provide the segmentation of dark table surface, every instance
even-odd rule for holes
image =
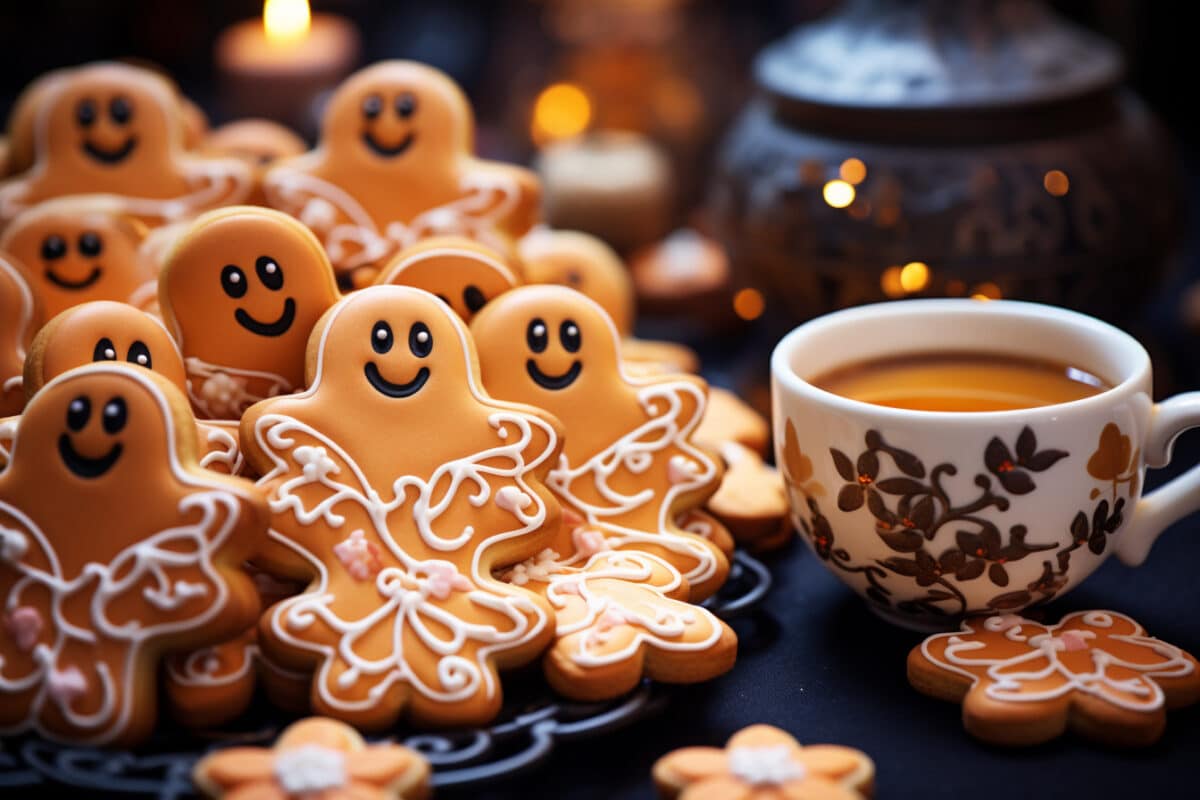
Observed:
[[[1070,734],[1047,745],[1017,750],[996,748],[973,740],[962,729],[959,706],[919,695],[906,681],[905,658],[922,636],[884,624],[798,540],[785,551],[766,559],[776,583],[758,613],[732,623],[740,638],[739,660],[732,672],[710,683],[675,690],[661,714],[590,741],[561,743],[544,767],[484,791],[474,790],[450,796],[487,797],[649,798],[655,796],[649,773],[654,760],[673,749],[691,745],[722,745],[733,732],[753,723],[769,723],[789,731],[803,743],[837,743],[868,752],[877,765],[876,797],[971,798],[975,799],[1061,796],[1099,798],[1195,796],[1200,767],[1200,706],[1169,713],[1166,735],[1156,745],[1139,751],[1117,750],[1095,745]],[[1081,586],[1046,608],[1047,620],[1076,609],[1107,608],[1129,614],[1155,636],[1200,655],[1200,515],[1176,525],[1160,538],[1145,565],[1134,570],[1111,558]],[[1194,433],[1180,440],[1175,465],[1190,465],[1200,457],[1200,436]]]

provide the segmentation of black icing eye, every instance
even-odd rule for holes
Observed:
[[[132,106],[128,100],[120,95],[111,100],[109,107],[109,114],[112,120],[119,125],[124,125],[128,123],[133,114]]]
[[[409,346],[412,353],[420,358],[426,358],[430,353],[433,346],[433,341],[431,333],[426,325],[422,322],[415,322],[410,329],[409,338]]]
[[[372,94],[364,98],[362,105],[362,111],[365,117],[369,119],[374,119],[381,113],[383,106],[382,98],[377,94]]]
[[[273,291],[279,290],[283,284],[283,276],[282,269],[275,260],[268,256],[260,256],[256,262],[256,272],[261,282],[269,289]]]
[[[529,323],[527,330],[527,343],[531,351],[538,353],[544,352],[548,345],[548,331],[545,322],[540,318],[536,318]]]
[[[93,362],[108,361],[115,361],[117,358],[117,353],[113,342],[108,337],[103,337],[97,341],[93,353]]]
[[[383,321],[378,321],[374,326],[371,336],[371,343],[375,353],[384,354],[390,351],[394,343],[394,337],[390,325]]]
[[[78,242],[78,250],[84,255],[90,257],[94,257],[99,255],[103,248],[102,240],[97,233],[90,231],[86,231],[80,235]]]
[[[472,313],[478,312],[486,304],[487,300],[482,291],[474,285],[470,285],[464,289],[463,295],[463,299],[466,306]]]
[[[96,116],[96,108],[94,102],[90,99],[85,98],[79,101],[75,111],[76,119],[79,125],[85,128],[91,126],[95,120]]]
[[[127,409],[125,401],[119,397],[114,397],[104,405],[102,424],[105,431],[110,435],[118,433],[125,427],[127,420]]]
[[[416,109],[417,104],[416,99],[411,93],[406,92],[399,95],[395,100],[395,109],[398,116],[402,118],[407,118],[412,116]]]
[[[41,251],[41,255],[43,259],[49,261],[56,260],[64,256],[67,251],[67,245],[64,239],[60,236],[52,234],[43,241]]]
[[[71,401],[68,407],[66,419],[68,427],[73,431],[77,432],[83,429],[87,424],[90,418],[91,408],[90,400],[85,396],[79,396]]]
[[[566,351],[573,353],[578,352],[581,346],[581,333],[576,323],[572,320],[568,319],[561,324],[559,335],[562,345]]]
[[[247,288],[246,279],[245,275],[241,269],[234,265],[228,265],[223,268],[221,275],[221,280],[222,288],[229,297],[237,299],[242,297],[246,294]]]
[[[136,340],[131,345],[128,351],[126,360],[131,363],[150,369],[152,368],[152,358],[148,346],[140,340]]]

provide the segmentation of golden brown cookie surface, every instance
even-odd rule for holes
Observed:
[[[0,253],[0,418],[18,414],[25,405],[25,393],[22,383],[22,374],[27,353],[35,333],[42,320],[42,312],[24,267]]]
[[[520,284],[515,265],[498,251],[464,237],[447,236],[430,238],[403,250],[383,268],[376,282],[380,285],[408,285],[428,291],[447,303],[464,321],[469,322],[488,301]]]

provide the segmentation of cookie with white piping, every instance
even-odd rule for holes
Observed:
[[[270,607],[260,623],[260,645],[278,664],[295,670],[314,669],[311,696],[314,710],[368,729],[386,728],[402,715],[424,725],[482,724],[495,716],[502,702],[498,669],[535,660],[553,633],[553,616],[545,601],[498,581],[492,571],[536,554],[560,524],[559,506],[543,483],[561,448],[560,424],[543,411],[493,399],[482,390],[472,339],[460,318],[436,296],[408,286],[374,286],[349,295],[328,311],[312,332],[304,393],[265,400],[252,407],[241,420],[244,451],[271,503],[274,550],[260,559],[268,569],[310,580],[304,593]]]
[[[1149,635],[1136,621],[1114,611],[1072,611],[1055,624],[1043,624],[1013,614],[967,618],[959,631],[932,635],[911,651],[908,660],[909,682],[918,690],[933,697],[962,704],[965,730],[980,739],[1003,746],[1028,746],[1054,739],[1069,729],[1089,739],[1116,746],[1144,747],[1158,740],[1165,730],[1166,711],[1200,701],[1200,666],[1191,654]]]
[[[403,250],[384,266],[375,282],[379,285],[407,285],[430,292],[449,305],[464,321],[469,322],[489,301],[521,284],[516,264],[501,252],[459,235],[429,238]]]
[[[215,207],[241,202],[248,196],[253,181],[248,167],[236,159],[206,159],[184,151],[184,124],[177,91],[170,81],[150,70],[117,62],[99,62],[57,72],[35,90],[32,122],[33,162],[28,170],[0,184],[0,228],[22,211],[51,198],[81,194],[108,194],[118,198],[124,211],[153,226],[184,218]]]
[[[526,169],[474,157],[474,115],[462,90],[442,71],[414,61],[388,60],[365,67],[336,88],[324,114],[319,146],[303,156],[278,162],[263,179],[268,203],[297,217],[318,234],[340,276],[382,263],[399,250],[434,235],[463,235],[506,252],[511,250],[513,240],[526,232],[537,218],[540,190],[536,177]]]
[[[182,394],[158,373],[130,366],[104,363],[67,371],[37,391],[19,421],[8,465],[0,474],[0,597],[4,611],[0,633],[0,729],[8,733],[29,730],[63,741],[119,746],[132,746],[149,735],[156,718],[157,665],[166,652],[221,641],[244,629],[259,614],[258,598],[241,564],[265,535],[269,511],[261,494],[250,482],[205,471],[198,465],[195,424]]]
[[[619,335],[603,308],[577,291],[558,286],[525,286],[504,294],[485,307],[472,323],[487,391],[498,397],[547,409],[565,424],[566,437],[562,456],[548,480],[561,502],[581,516],[588,526],[603,533],[612,548],[642,550],[664,559],[688,579],[693,601],[712,595],[724,581],[730,564],[716,545],[677,527],[677,516],[701,505],[719,487],[721,468],[691,437],[704,411],[707,385],[697,376],[679,375],[632,378],[622,368]]]

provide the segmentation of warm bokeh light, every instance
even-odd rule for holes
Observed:
[[[913,293],[921,291],[928,285],[930,277],[930,270],[924,262],[910,262],[901,269],[899,278],[901,286],[906,293]]]
[[[842,162],[839,169],[839,175],[845,181],[853,185],[857,185],[865,179],[867,172],[866,167],[863,161],[857,158],[849,158]]]
[[[747,288],[737,292],[733,299],[733,307],[735,312],[740,318],[749,321],[759,318],[765,310],[765,301],[762,294],[758,290]]]
[[[984,282],[973,287],[972,290],[971,298],[977,300],[985,301],[1001,299],[1002,295],[1000,287],[991,282]]]
[[[535,101],[532,124],[532,134],[535,140],[540,143],[571,137],[582,133],[587,129],[592,117],[591,103],[586,93],[580,87],[566,83],[557,83],[548,87],[541,92]]]
[[[826,203],[832,207],[840,209],[849,206],[855,199],[856,191],[852,185],[842,180],[831,180],[824,185],[823,196]]]
[[[960,296],[966,293],[966,285],[961,279],[950,279],[945,286],[945,293],[950,296]]]
[[[267,40],[273,43],[289,43],[303,39],[307,34],[311,25],[311,13],[307,0],[265,0],[263,11],[263,20]]]
[[[884,270],[881,276],[880,284],[882,290],[887,297],[895,299],[903,296],[905,293],[901,280],[901,276],[902,270],[900,266],[893,265]]]
[[[1068,176],[1062,170],[1051,170],[1045,173],[1043,180],[1043,184],[1046,191],[1053,196],[1058,197],[1064,196],[1069,192],[1070,184]]]

